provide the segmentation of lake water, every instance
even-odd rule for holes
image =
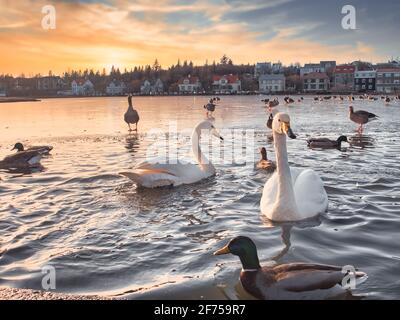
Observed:
[[[37,102],[0,104],[0,157],[7,155],[16,141],[34,145],[49,144],[55,146],[51,156],[42,160],[43,170],[30,173],[0,171],[0,285],[24,288],[41,289],[42,267],[52,264],[56,269],[56,292],[122,296],[135,299],[178,298],[199,299],[249,299],[239,284],[238,275],[241,266],[236,256],[214,257],[212,253],[236,235],[250,236],[257,244],[261,261],[324,263],[338,265],[353,265],[368,273],[369,279],[354,291],[354,295],[372,299],[400,299],[400,135],[400,102],[386,107],[382,102],[354,101],[353,107],[379,114],[379,120],[368,124],[362,138],[353,146],[344,145],[344,150],[317,151],[307,149],[306,141],[309,136],[327,136],[335,139],[340,135],[356,136],[356,125],[348,119],[348,102],[331,101],[314,103],[311,97],[292,106],[280,106],[279,110],[290,114],[293,129],[299,139],[288,141],[289,160],[292,166],[312,168],[318,172],[325,183],[329,199],[329,211],[310,223],[274,224],[260,216],[259,204],[263,186],[270,175],[254,170],[254,163],[243,161],[243,155],[235,155],[235,162],[216,161],[217,176],[194,185],[143,191],[117,173],[128,170],[147,157],[148,151],[161,137],[148,134],[157,129],[167,132],[173,124],[182,134],[177,145],[183,150],[189,149],[190,141],[184,133],[205,117],[203,106],[207,101],[206,97],[142,97],[133,99],[141,117],[138,134],[129,134],[123,116],[127,106],[126,98],[50,99]],[[245,143],[242,150],[257,157],[258,147],[266,146],[270,158],[274,157],[273,147],[268,140],[269,131],[266,127],[267,114],[258,96],[224,97],[215,114],[215,126],[229,134],[230,130],[254,132],[254,145]],[[224,154],[231,150],[233,136],[227,136],[224,143],[213,141],[214,148],[220,146]]]

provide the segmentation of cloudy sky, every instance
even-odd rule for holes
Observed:
[[[226,54],[236,63],[253,63],[259,61],[281,61],[286,64],[297,62],[304,63],[322,60],[337,60],[340,64],[358,59],[373,61],[386,61],[393,56],[400,56],[400,0],[331,0],[327,1],[315,0],[143,0],[84,0],[80,1],[68,0],[51,1],[33,0],[0,0],[0,73],[27,74],[39,73],[46,74],[49,70],[59,73],[70,68],[80,68],[109,69],[112,65],[130,68],[135,65],[151,64],[157,58],[163,66],[169,66],[179,60],[192,60],[196,64],[202,64],[207,60],[211,62]],[[342,7],[351,3],[357,10],[357,30],[345,30],[341,27]],[[52,4],[56,9],[56,30],[45,30],[41,28],[42,6]]]

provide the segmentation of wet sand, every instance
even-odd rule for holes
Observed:
[[[106,297],[91,295],[75,295],[56,293],[44,291],[24,289],[6,288],[0,287],[0,300],[114,300],[111,298]]]

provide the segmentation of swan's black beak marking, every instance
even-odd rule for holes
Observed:
[[[296,139],[297,137],[293,132],[291,128],[289,128],[287,132],[288,137],[292,139]]]

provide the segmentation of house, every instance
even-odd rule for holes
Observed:
[[[391,93],[396,93],[396,94],[400,92],[400,68],[381,68],[383,69],[378,69],[376,75],[376,90],[377,92],[390,94]]]
[[[326,71],[323,71],[329,74],[333,72],[335,70],[336,66],[336,61],[320,61],[320,63],[321,67]]]
[[[360,92],[371,92],[376,90],[376,80],[377,72],[374,70],[369,70],[365,71],[357,71],[355,72],[354,81],[354,87],[355,91]]]
[[[325,68],[320,64],[305,64],[304,67],[300,68],[300,76],[303,77],[308,74],[313,73],[321,73],[325,72]]]
[[[285,91],[287,92],[291,92],[295,93],[296,92],[300,92],[302,88],[302,81],[299,75],[297,74],[292,74],[294,75],[290,75],[285,78],[285,84],[286,86]]]
[[[323,72],[314,72],[305,75],[302,77],[303,81],[303,88],[304,92],[324,92],[329,90],[330,79],[329,78],[327,74]]]
[[[255,68],[254,75],[255,77],[259,77],[261,75],[267,74],[271,73],[272,69],[272,67],[271,62],[264,62],[260,63],[256,63]]]
[[[58,76],[45,76],[47,77],[42,77],[36,78],[36,87],[38,91],[44,91],[48,92],[51,91],[55,92],[59,90],[63,89],[64,85],[65,85],[63,80]]]
[[[273,93],[284,92],[285,90],[286,83],[285,82],[285,76],[282,74],[272,74],[268,75],[261,75],[259,78],[259,91],[263,93]]]
[[[72,95],[81,96],[89,96],[94,95],[95,92],[93,83],[89,80],[81,79],[77,79],[79,80],[73,80],[71,84]]]
[[[353,91],[355,83],[354,80],[355,69],[356,70],[355,66],[349,65],[342,65],[340,66],[336,66],[333,73],[333,86],[332,90],[336,92],[349,92]]]
[[[188,77],[183,78],[178,82],[179,92],[179,93],[184,94],[198,93],[202,91],[202,85],[198,77],[189,75]]]
[[[283,67],[281,62],[276,62],[278,63],[273,63],[272,68],[272,73],[281,73],[282,71],[282,69]]]
[[[0,88],[0,97],[6,97],[7,95],[6,89],[4,88]]]
[[[218,76],[220,75],[214,75],[212,79],[212,87],[214,94],[235,94],[240,92],[241,90],[241,82],[239,79],[238,75],[234,75],[230,74],[231,75]]]
[[[164,86],[162,81],[160,79],[155,80],[157,81],[151,82],[149,80],[145,80],[142,85],[140,89],[140,93],[143,95],[158,95],[163,93],[164,91]]]
[[[106,94],[109,95],[122,95],[126,92],[126,88],[127,88],[124,82],[120,81],[118,81],[115,79],[109,83],[106,88]]]

